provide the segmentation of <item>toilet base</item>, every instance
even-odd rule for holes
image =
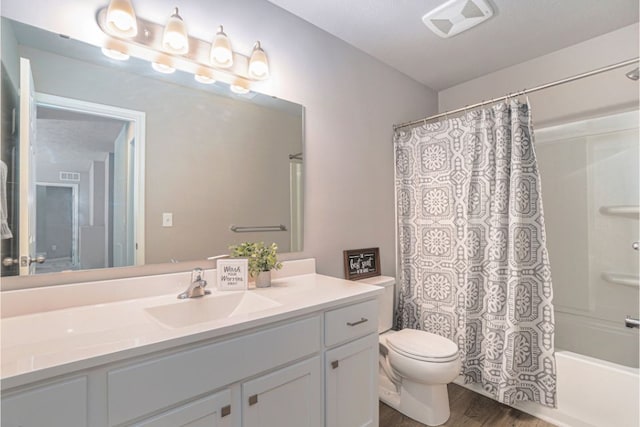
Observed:
[[[381,375],[379,383],[379,399],[383,402],[396,410],[413,419],[429,426],[437,426],[445,423],[450,418],[450,413],[447,384],[431,385],[427,385],[413,382],[403,379],[399,394],[396,390],[396,387],[388,379],[385,375]]]
[[[395,386],[387,377],[385,374],[381,374],[379,378],[379,385],[378,390],[379,400],[391,407],[398,410],[400,403],[400,395]]]

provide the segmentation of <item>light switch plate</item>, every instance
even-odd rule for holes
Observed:
[[[171,213],[163,213],[162,216],[162,226],[165,227],[172,227],[173,225],[173,214]]]

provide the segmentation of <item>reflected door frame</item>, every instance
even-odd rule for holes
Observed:
[[[81,113],[85,113],[132,122],[134,126],[134,141],[135,165],[133,178],[135,190],[133,197],[133,210],[135,217],[133,234],[135,238],[134,247],[134,265],[145,265],[145,259],[145,148],[146,112],[132,110],[54,95],[36,92],[35,100],[38,106],[74,111]]]

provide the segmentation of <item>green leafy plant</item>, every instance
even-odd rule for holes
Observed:
[[[264,242],[245,242],[238,245],[230,246],[229,249],[231,258],[245,257],[248,258],[248,269],[252,277],[257,277],[260,272],[273,270],[278,270],[282,268],[282,263],[278,262],[277,257],[277,246],[274,242],[270,246],[265,246]]]

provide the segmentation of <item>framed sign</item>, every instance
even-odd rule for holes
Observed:
[[[245,258],[235,258],[233,259],[219,259],[217,262],[217,286],[219,290],[246,290],[248,287],[248,260]]]
[[[344,255],[344,268],[345,278],[348,280],[356,280],[381,275],[379,248],[369,248],[365,249],[347,250],[343,251]]]

